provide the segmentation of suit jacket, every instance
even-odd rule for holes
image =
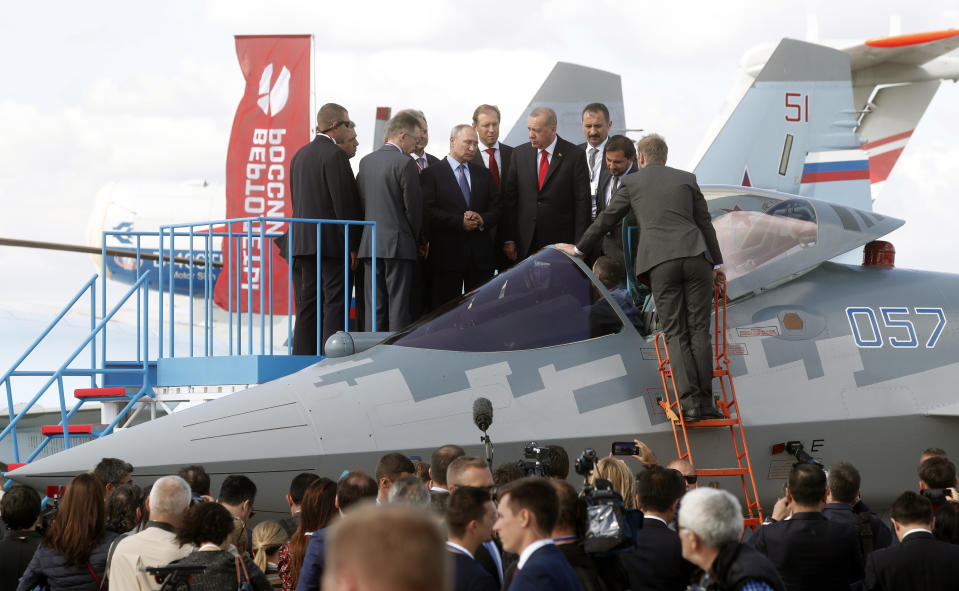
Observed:
[[[499,591],[500,587],[496,578],[491,575],[473,558],[457,552],[450,552],[453,556],[454,576],[454,591]]]
[[[868,591],[878,590],[887,591],[931,589],[959,589],[959,546],[936,539],[932,534],[924,532],[915,532],[905,537],[900,545],[878,550],[869,555],[866,563],[864,589]]]
[[[637,275],[643,274],[660,263],[675,259],[696,256],[705,253],[711,264],[722,264],[722,257],[706,202],[693,174],[666,166],[660,163],[650,163],[636,173],[626,177],[608,205],[586,231],[577,244],[581,251],[588,252],[632,210],[639,222],[639,237],[634,269]]]
[[[18,581],[25,571],[39,545],[43,540],[43,536],[35,531],[8,531],[0,542],[0,591],[14,591],[17,587]]]
[[[597,172],[599,176],[597,188],[597,194],[602,195],[601,188],[605,187],[611,177],[606,162],[605,156],[606,150],[604,145],[603,153],[597,155],[598,160],[597,165],[599,168]],[[587,141],[576,145],[586,153],[590,147]],[[589,174],[589,168],[587,163],[587,174]]]
[[[581,586],[577,576],[560,549],[551,543],[537,549],[527,560],[525,564],[513,578],[507,591],[581,591]]]
[[[823,515],[830,520],[847,524],[859,530],[859,513],[855,511],[853,506],[843,503],[827,503],[823,510]],[[873,550],[889,547],[893,541],[893,534],[890,528],[874,513],[867,509],[865,512],[869,517],[870,529],[872,534]],[[860,534],[860,546],[862,550],[862,535]]]
[[[468,206],[453,171],[446,158],[434,166],[430,166],[421,172],[420,179],[424,202],[426,231],[430,240],[430,260],[434,269],[445,271],[457,271],[466,269],[468,260],[472,260],[476,268],[494,270],[495,260],[490,231],[498,223],[500,214],[499,197],[491,174],[485,166],[467,162],[470,178],[470,202]],[[463,215],[468,210],[479,213],[484,222],[484,226],[468,232],[463,229]]]
[[[670,529],[661,521],[648,517],[644,519],[643,527],[638,533],[635,550],[620,554],[621,561],[628,575],[631,591],[656,590],[668,590],[685,591],[695,567],[682,557],[682,547],[678,533]]]
[[[604,254],[608,256],[623,257],[622,222],[604,235],[601,244],[601,248],[597,249],[594,255]],[[613,177],[608,170],[604,168],[605,173],[601,174],[597,191],[597,217],[606,208],[605,195]],[[625,218],[627,226],[634,226],[638,225],[634,214],[631,210]],[[634,162],[632,167],[624,174],[631,175],[639,171],[638,164]],[[633,246],[634,253],[637,245],[634,241]],[[610,202],[613,196],[611,194]]]
[[[811,590],[822,591],[834,590],[848,591],[850,584],[863,579],[863,562],[859,547],[857,531],[848,525],[827,520],[820,512],[795,513],[789,520],[765,525],[749,540],[749,544],[767,556],[777,569],[789,591]]]
[[[359,197],[356,182],[346,154],[326,136],[317,135],[314,140],[296,152],[290,163],[290,187],[294,218],[360,220]],[[295,256],[316,254],[317,249],[316,224],[294,224],[291,235],[291,254]],[[329,225],[322,228],[321,248],[323,257],[343,257],[343,226]],[[360,230],[354,230],[351,234],[351,250],[356,250],[359,240]]]
[[[422,225],[422,196],[418,170],[414,161],[391,144],[384,144],[381,148],[365,156],[360,162],[357,182],[366,221],[376,221],[376,257],[416,260],[418,255],[417,249]],[[363,231],[358,254],[362,258],[372,257],[372,228],[366,226]]]
[[[546,244],[577,241],[589,224],[590,210],[590,188],[584,153],[580,148],[557,136],[556,144],[542,189],[539,189],[537,151],[529,142],[514,149],[504,192],[505,213],[504,241],[515,241],[518,259],[526,258],[529,254],[535,232],[541,244]]]
[[[500,156],[501,163],[499,167],[500,183],[499,189],[501,193],[505,188],[506,181],[511,165],[511,161],[514,148],[499,142]],[[471,162],[480,166],[485,166],[484,156],[479,152],[485,149],[482,143],[480,143],[478,150]]]

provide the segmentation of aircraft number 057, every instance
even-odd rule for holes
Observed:
[[[931,308],[918,307],[910,309],[906,307],[880,307],[878,315],[870,307],[847,307],[846,313],[853,336],[858,347],[863,348],[880,348],[884,346],[883,333],[890,346],[897,348],[919,348],[919,339],[913,322],[910,318],[914,316],[936,316],[939,320],[925,343],[925,348],[935,348],[947,321],[942,308]],[[872,333],[864,335],[857,322],[857,316],[863,317],[868,325],[867,331]],[[879,324],[880,318],[884,327],[881,331]]]

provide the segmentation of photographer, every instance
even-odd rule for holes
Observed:
[[[957,474],[955,464],[944,456],[934,456],[927,459],[920,464],[918,471],[920,493],[931,501],[934,513],[949,500],[957,500],[955,490],[957,486]]]
[[[557,520],[551,534],[554,543],[562,552],[570,566],[574,569],[584,591],[610,591],[609,587],[600,577],[594,559],[583,550],[580,536],[586,517],[585,504],[573,487],[564,480],[551,479],[550,481],[557,494],[559,505]],[[622,589],[621,585],[616,589]]]

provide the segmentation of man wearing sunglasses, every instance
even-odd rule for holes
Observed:
[[[336,145],[346,141],[355,126],[344,107],[334,103],[327,103],[317,112],[317,133],[315,139],[295,153],[290,166],[290,182],[293,218],[359,220],[358,191],[347,153]],[[297,313],[292,346],[294,355],[317,355],[317,224],[297,223],[291,229],[292,279]],[[344,248],[344,226],[327,223],[321,230],[321,278],[322,334],[320,353],[329,336],[344,329],[344,299],[350,288],[343,272]],[[360,235],[359,229],[350,233],[349,251],[351,268],[355,268]]]

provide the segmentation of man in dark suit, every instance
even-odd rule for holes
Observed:
[[[790,519],[766,524],[747,542],[754,548],[767,556],[776,567],[789,591],[815,590],[820,591],[847,591],[849,586],[863,579],[863,563],[856,529],[850,525],[827,520],[821,512],[825,503],[827,483],[825,472],[817,464],[803,463],[795,466],[789,476],[785,500],[791,514]]]
[[[450,462],[446,472],[446,481],[451,495],[457,488],[464,486],[479,488],[491,492],[494,488],[494,482],[488,463],[483,458],[467,456],[460,456]],[[502,587],[504,575],[501,551],[494,540],[484,542],[475,549],[474,557],[486,571],[496,579],[498,589]]]
[[[609,137],[606,143],[605,154],[605,167],[597,187],[595,206],[597,210],[597,215],[605,209],[618,189],[626,175],[636,173],[639,169],[636,163],[636,153],[634,143],[622,134]],[[615,258],[625,263],[622,235],[622,228],[620,224],[611,230],[603,237],[600,248],[591,259],[595,259],[601,254]],[[624,223],[628,226],[637,226],[636,217],[631,212],[626,217]],[[637,245],[633,242],[634,253]]]
[[[620,555],[629,579],[629,588],[633,591],[656,590],[669,590],[682,591],[686,589],[695,566],[682,557],[682,546],[678,533],[668,528],[675,515],[680,498],[685,492],[685,482],[679,472],[658,466],[653,466],[639,472],[637,479],[637,504],[644,513],[643,528],[638,532],[636,549]]]
[[[504,194],[504,251],[511,261],[520,261],[547,245],[578,240],[589,223],[589,180],[584,153],[581,149],[556,135],[557,118],[555,112],[547,107],[537,107],[531,112],[527,123],[531,142],[515,147]]]
[[[878,516],[864,507],[859,508],[861,478],[858,470],[852,464],[845,462],[838,462],[829,467],[827,479],[827,501],[822,514],[829,520],[848,524],[857,530],[862,554],[865,559],[874,550],[888,547],[892,542],[892,532]]]
[[[712,391],[713,365],[710,324],[714,283],[725,278],[721,270],[722,256],[705,200],[693,174],[666,166],[667,146],[662,137],[652,133],[638,143],[640,172],[625,177],[615,195],[575,246],[564,244],[558,247],[569,254],[581,257],[595,249],[604,235],[613,230],[631,210],[639,222],[639,236],[634,271],[637,275],[648,274],[657,312],[666,336],[671,365],[681,400],[685,420],[692,421],[724,417],[713,404]]]
[[[492,527],[496,517],[496,508],[487,489],[468,486],[460,486],[450,493],[449,500],[445,515],[445,520],[449,536],[447,548],[453,556],[455,591],[499,591],[500,587],[495,577],[485,570],[475,557],[477,550],[485,542],[491,541]]]
[[[598,215],[599,185],[609,183],[609,172],[605,160],[605,153],[608,148],[607,143],[611,126],[610,115],[607,107],[601,103],[589,103],[582,112],[582,128],[587,141],[577,146],[584,150],[590,179],[591,211],[590,222]]]
[[[540,477],[527,477],[509,483],[498,490],[498,517],[493,529],[499,534],[505,552],[520,554],[516,569],[508,588],[509,591],[581,591],[581,586],[575,572],[562,553],[554,544],[550,536],[558,518],[559,504],[556,492],[548,480]]]
[[[432,273],[432,265],[429,259],[430,247],[428,234],[424,226],[424,236],[418,252],[418,257],[413,266],[412,290],[410,300],[410,310],[411,320],[415,321],[431,309],[432,294],[430,289]],[[429,139],[427,122],[423,111],[415,109],[404,109],[398,113],[410,114],[418,120],[422,131],[413,150],[409,155],[415,162],[418,170],[421,174],[428,168],[437,164],[440,160],[435,156],[425,152]]]
[[[329,102],[317,112],[317,134],[313,141],[299,150],[290,161],[290,186],[294,218],[359,220],[358,198],[356,182],[346,154],[337,144],[345,139],[354,126],[345,107]],[[294,355],[317,355],[317,349],[317,225],[300,223],[291,228],[292,281],[295,295],[296,315],[292,347]],[[344,297],[349,288],[343,274],[343,225],[325,225],[321,230],[321,277],[322,333],[320,352],[329,336],[344,329]],[[355,269],[359,231],[350,232],[350,266]]]
[[[432,308],[436,307],[477,287],[491,278],[496,267],[490,231],[499,221],[499,199],[492,176],[485,167],[471,162],[477,148],[477,134],[470,125],[460,124],[451,131],[449,155],[437,165],[429,167],[420,173],[425,212],[424,224],[430,237],[430,257],[432,281]]]
[[[499,142],[499,137],[501,116],[498,108],[494,105],[482,104],[475,109],[472,117],[473,127],[478,132],[480,144],[477,153],[472,159],[473,163],[484,166],[491,172],[498,193],[502,194],[505,187],[505,180],[508,176],[513,152],[513,148]],[[503,249],[503,226],[501,222],[491,233],[496,261],[496,268],[501,271],[510,267],[512,263],[507,257]]]
[[[415,146],[421,132],[419,122],[411,114],[399,113],[387,123],[387,142],[379,149],[361,159],[357,181],[366,221],[376,221],[376,269],[372,265],[373,245],[372,241],[373,231],[369,226],[364,227],[358,255],[365,262],[366,330],[372,330],[372,315],[376,314],[376,331],[397,331],[411,323],[410,300],[412,290],[413,266],[418,256],[422,218],[422,196],[416,164],[408,156]],[[376,310],[372,306],[373,289],[372,278],[376,273]]]
[[[891,520],[901,544],[876,551],[868,557],[865,569],[864,590],[869,591],[908,591],[924,589],[959,589],[959,546],[936,539],[932,532],[934,521],[932,505],[928,499],[909,490],[898,497],[891,507]]]

